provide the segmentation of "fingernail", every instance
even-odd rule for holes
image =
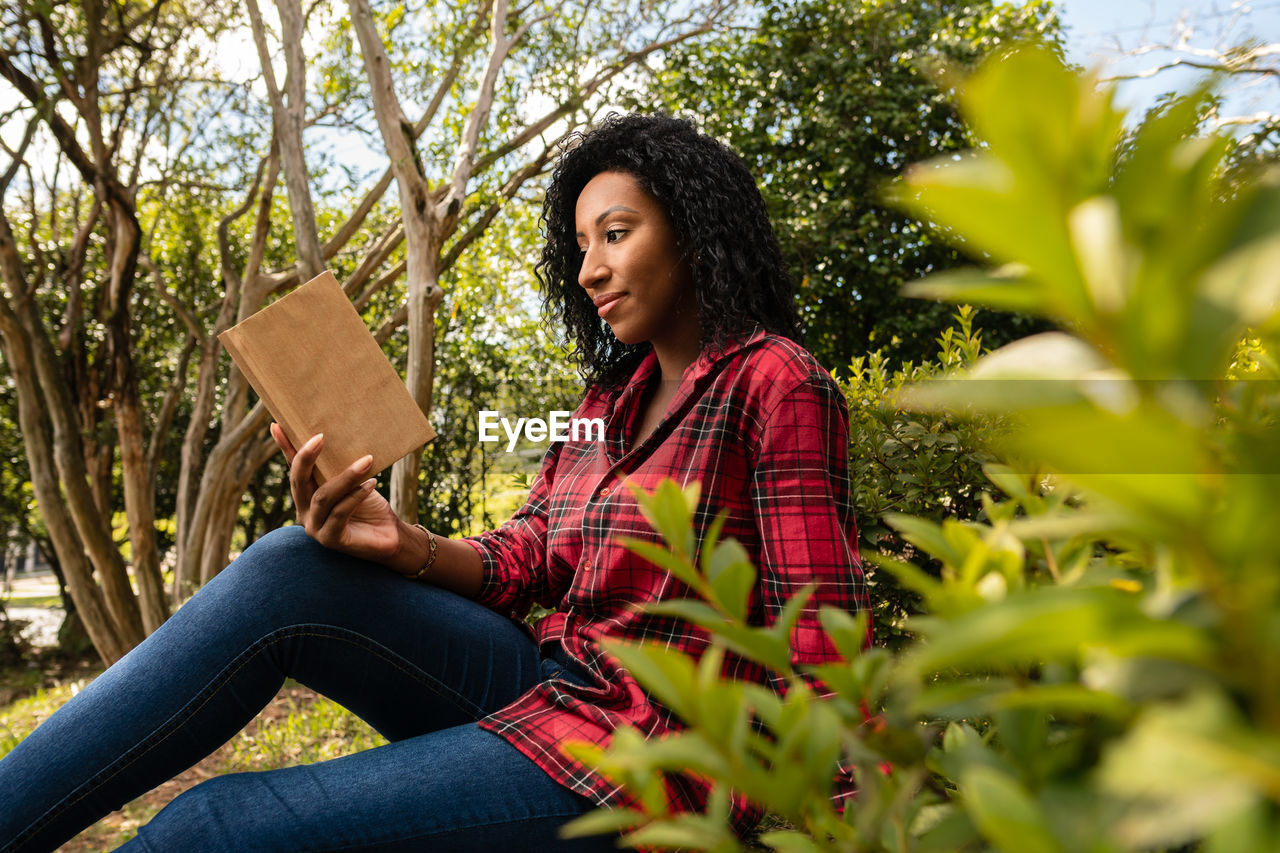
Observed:
[[[361,484],[361,488],[367,491],[372,491],[376,487],[377,483],[376,478],[370,478]]]
[[[309,449],[317,446],[323,442],[323,433],[318,433],[307,440],[303,447],[305,449]]]
[[[367,455],[358,460],[357,465],[358,469],[366,469],[372,466],[373,459],[373,455]]]

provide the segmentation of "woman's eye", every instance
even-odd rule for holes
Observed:
[[[606,242],[611,243],[617,242],[626,232],[622,229],[610,229],[605,232]]]

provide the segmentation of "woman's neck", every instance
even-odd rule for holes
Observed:
[[[701,351],[701,345],[695,340],[686,344],[680,345],[654,345],[654,351],[659,365],[659,377],[662,382],[674,382],[678,384],[682,379],[687,368],[696,361]]]

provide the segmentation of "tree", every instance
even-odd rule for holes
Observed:
[[[265,9],[249,2],[250,25],[261,57],[268,110],[208,58],[238,23],[221,8],[180,0],[105,6],[95,0],[5,6],[0,71],[17,104],[0,118],[5,134],[0,231],[0,351],[14,390],[34,491],[77,607],[102,658],[113,662],[164,619],[168,609],[160,568],[161,534],[174,538],[174,600],[225,566],[246,490],[254,483],[256,513],[279,517],[279,475],[261,472],[276,451],[264,432],[268,414],[220,351],[217,334],[324,266],[333,267],[381,342],[398,352],[397,332],[408,323],[408,380],[420,404],[429,411],[434,380],[437,316],[453,268],[548,165],[558,144],[627,85],[626,69],[686,39],[708,32],[732,8],[732,0],[684,4],[557,2],[513,6],[497,0],[453,7],[427,3],[378,8],[357,0],[346,9],[279,0],[279,34]],[[317,154],[315,139],[336,129],[367,146],[364,161],[385,164],[371,172]],[[417,517],[417,458],[394,475],[393,501],[405,517]],[[273,65],[274,43],[283,47],[283,75]],[[395,179],[399,201],[383,199]],[[300,47],[319,43],[309,62]]]
[[[1170,87],[1150,109],[1158,113],[1175,101],[1180,83],[1183,87],[1203,81],[1205,72],[1211,72],[1215,79],[1215,96],[1203,101],[1201,121],[1205,131],[1226,131],[1233,146],[1227,166],[1235,175],[1232,185],[1248,181],[1252,175],[1276,161],[1280,145],[1280,114],[1276,106],[1277,86],[1280,82],[1280,44],[1260,41],[1255,34],[1258,30],[1253,6],[1238,4],[1229,9],[1201,11],[1197,16],[1186,10],[1172,23],[1166,38],[1152,35],[1159,24],[1150,21],[1127,45],[1119,36],[1113,37],[1110,49],[1097,51],[1104,56],[1108,74],[1100,79],[1121,91],[1133,81],[1155,80]]]
[[[1033,37],[1055,42],[1059,21],[1048,2],[886,2],[879,0],[770,0],[761,5],[759,26],[681,48],[657,75],[657,88],[669,110],[697,113],[706,129],[743,155],[758,176],[786,257],[799,283],[799,305],[808,346],[823,364],[842,367],[869,350],[884,347],[889,357],[920,360],[928,358],[951,312],[945,306],[901,299],[899,287],[930,272],[959,265],[962,258],[925,224],[880,202],[882,186],[910,163],[943,152],[970,149],[974,140],[955,106],[953,94],[930,73],[941,63],[965,68],[1010,40]],[[997,343],[1031,328],[1026,322],[986,315],[983,328]]]
[[[144,410],[143,373],[135,356],[135,290],[139,253],[145,235],[138,217],[138,193],[151,143],[172,129],[175,103],[201,64],[190,35],[194,29],[209,34],[198,6],[126,4],[107,8],[92,0],[81,5],[15,4],[4,10],[5,40],[0,49],[0,75],[18,95],[20,105],[8,118],[25,122],[26,130],[10,157],[0,186],[7,204],[0,211],[0,349],[16,386],[19,416],[36,494],[70,592],[99,653],[109,662],[119,657],[168,615],[160,575],[153,487],[157,446],[167,434],[164,403],[150,420]],[[128,529],[135,593],[112,530],[116,465]],[[49,141],[57,159],[39,188],[28,152],[37,134]],[[15,178],[24,171],[28,202],[21,250],[10,216]],[[64,163],[74,171],[68,182],[59,171]],[[181,394],[181,385],[173,384],[167,396]]]

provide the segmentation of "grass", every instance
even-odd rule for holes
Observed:
[[[59,849],[64,853],[88,853],[117,847],[135,836],[138,829],[174,797],[205,779],[230,772],[259,771],[325,760],[385,743],[371,728],[344,708],[290,681],[264,710],[242,732],[202,762],[104,818]],[[8,753],[39,724],[89,682],[91,676],[72,679],[40,689],[0,707],[0,757]],[[3,674],[6,684],[12,679],[9,671]]]
[[[53,608],[62,606],[62,599],[58,594],[51,595],[16,596],[2,600],[5,607]]]

